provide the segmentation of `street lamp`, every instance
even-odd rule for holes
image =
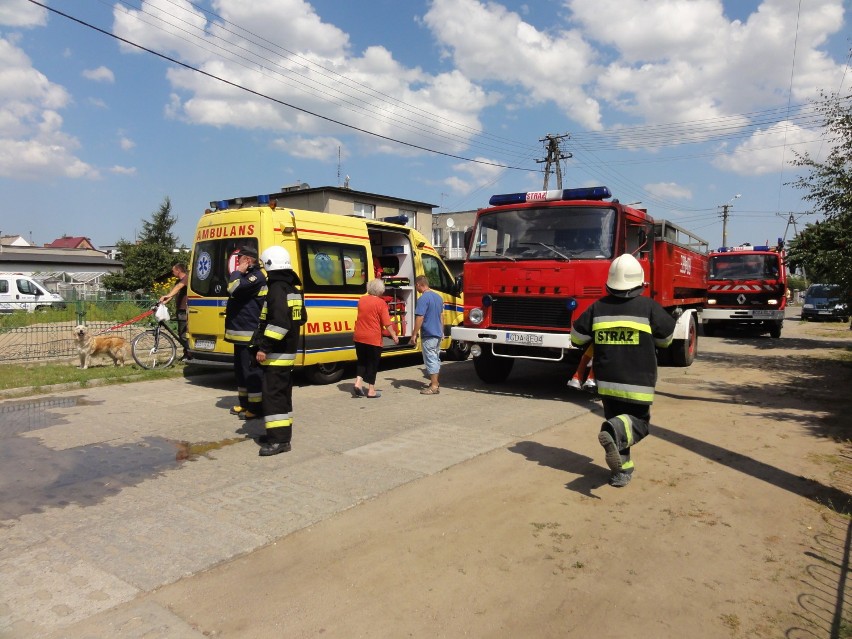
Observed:
[[[723,210],[722,216],[723,224],[722,239],[723,237],[722,246],[727,248],[727,228],[728,212],[732,205],[731,203],[736,199],[740,198],[742,194],[737,194],[730,199],[727,204],[721,205],[721,207]]]

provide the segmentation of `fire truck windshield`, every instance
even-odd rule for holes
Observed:
[[[607,259],[612,258],[615,227],[616,213],[612,208],[590,207],[543,207],[487,212],[480,215],[473,235],[474,239],[469,258],[473,260],[491,260],[495,259],[526,260]]]
[[[780,257],[776,254],[763,255],[727,253],[723,255],[710,256],[710,273],[709,277],[711,280],[774,279],[779,276],[779,261]]]

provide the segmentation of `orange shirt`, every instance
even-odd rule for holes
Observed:
[[[358,304],[358,311],[354,331],[354,342],[377,346],[382,346],[382,328],[392,324],[387,304],[384,300],[374,295],[367,294],[360,298]]]

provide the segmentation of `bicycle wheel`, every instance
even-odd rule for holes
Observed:
[[[164,368],[169,366],[174,362],[177,351],[175,342],[169,335],[153,330],[148,330],[136,336],[131,343],[131,351],[133,358],[139,366],[145,369]]]

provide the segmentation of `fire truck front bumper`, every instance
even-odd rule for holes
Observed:
[[[784,309],[724,309],[720,308],[706,309],[702,310],[700,315],[702,324],[711,321],[745,322],[768,321],[780,321],[784,319],[785,313]]]
[[[521,331],[501,330],[482,328],[460,327],[452,327],[451,336],[455,340],[481,344],[486,343],[499,345],[563,349],[573,349],[570,340],[570,333],[549,333],[529,331]]]

